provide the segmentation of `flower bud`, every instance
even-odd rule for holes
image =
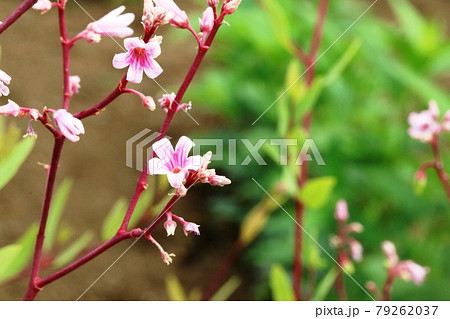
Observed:
[[[429,271],[429,267],[424,267],[416,263],[411,260],[407,260],[402,262],[397,265],[399,273],[399,277],[406,281],[412,280],[416,285],[421,285],[425,279]]]
[[[156,105],[153,98],[151,96],[147,96],[143,99],[142,100],[143,106],[147,108],[151,111],[154,111],[156,109]]]
[[[167,236],[174,235],[177,225],[177,223],[171,219],[167,218],[169,219],[164,223],[164,228],[165,228],[167,232]]]
[[[207,0],[208,6],[212,7],[213,8],[217,7],[219,3],[219,0]]]
[[[241,2],[241,0],[230,0],[226,2],[224,6],[224,12],[229,15],[233,14],[237,9]]]
[[[336,205],[335,213],[335,217],[338,221],[342,221],[343,222],[347,221],[349,217],[348,208],[347,204],[345,200],[339,200]]]
[[[200,235],[199,228],[201,226],[191,222],[185,222],[183,226],[184,226],[184,232],[187,237],[188,235],[188,233],[192,232],[197,235]]]
[[[382,249],[388,259],[388,265],[387,265],[389,269],[393,267],[398,263],[399,259],[399,258],[397,254],[395,245],[392,242],[388,241],[384,241],[382,244]]]
[[[0,106],[0,115],[12,116],[16,117],[21,114],[21,109],[14,101],[10,100],[8,100],[8,102],[6,105]]]

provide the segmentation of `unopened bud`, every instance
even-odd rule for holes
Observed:
[[[226,2],[224,6],[224,12],[229,15],[233,14],[237,9],[239,6],[241,2],[241,0],[231,0],[227,2]]]
[[[345,200],[339,200],[336,205],[335,214],[335,218],[339,221],[347,221],[349,217],[347,204]]]
[[[147,108],[152,111],[154,111],[156,109],[156,105],[153,98],[151,96],[147,96],[143,99],[142,100],[143,106]]]
[[[213,8],[217,7],[219,3],[219,0],[207,0],[208,5]]]

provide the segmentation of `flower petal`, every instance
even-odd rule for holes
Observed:
[[[170,171],[167,168],[166,163],[162,160],[158,158],[153,158],[149,160],[148,165],[148,173],[151,175],[161,175],[166,174]]]
[[[113,64],[114,68],[121,69],[125,68],[126,67],[130,64],[128,61],[129,60],[128,58],[129,54],[127,53],[119,53],[121,54],[116,54],[113,59]]]
[[[134,83],[141,83],[143,78],[143,71],[142,67],[140,67],[137,61],[132,61],[132,62],[129,67],[127,74],[127,81]]]
[[[173,188],[179,188],[182,184],[183,181],[185,177],[185,172],[181,171],[178,173],[168,172],[167,174],[168,180],[170,184]]]
[[[190,151],[194,145],[193,141],[189,138],[185,136],[182,136],[177,143],[175,148],[175,152],[174,156],[177,160],[180,163],[184,166],[186,162],[186,160]]]
[[[167,138],[164,138],[154,143],[152,147],[153,150],[157,155],[160,159],[170,161],[170,160],[173,156],[174,152],[173,148],[170,142]]]
[[[152,79],[153,79],[159,76],[163,71],[163,70],[159,64],[155,61],[152,59],[150,59],[150,60],[147,67],[144,68],[144,71],[147,76]]]

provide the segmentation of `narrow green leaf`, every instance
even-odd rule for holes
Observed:
[[[315,301],[323,301],[326,297],[331,289],[332,288],[337,276],[337,272],[336,272],[335,268],[332,268],[319,283],[317,286],[317,289],[315,294],[312,300]]]
[[[60,254],[55,258],[53,265],[57,268],[63,267],[69,263],[78,256],[80,252],[88,246],[94,236],[91,232],[86,232],[68,247]]]
[[[286,272],[282,266],[278,264],[274,264],[270,271],[270,284],[272,295],[274,301],[293,301],[295,300],[291,284],[289,277]]]
[[[341,75],[355,57],[361,47],[362,43],[359,39],[355,39],[336,63],[333,66],[327,74],[325,75],[324,80],[325,81],[324,86],[329,85],[341,76]]]
[[[168,296],[171,301],[186,301],[186,295],[184,290],[179,280],[175,275],[171,274],[170,274],[166,276],[166,287]]]
[[[0,282],[4,281],[11,278],[11,274],[16,272],[16,269],[11,269],[16,260],[19,256],[22,250],[22,245],[18,244],[13,244],[0,248]]]
[[[290,33],[290,27],[286,13],[283,8],[280,4],[281,2],[270,0],[260,0],[263,2],[263,6],[267,13],[268,17],[273,29],[276,36],[276,40],[290,53],[293,54],[295,53],[295,49],[291,39]]]
[[[240,285],[242,281],[238,277],[234,276],[232,276],[223,286],[219,288],[219,290],[215,293],[211,299],[211,301],[226,301],[236,290]]]
[[[30,153],[34,145],[35,139],[28,138],[19,142],[14,148],[10,154],[0,160],[0,189],[4,187],[14,176],[17,172],[19,168],[23,163]]]
[[[73,184],[72,180],[65,179],[61,184],[56,191],[53,198],[51,207],[49,212],[49,216],[48,220],[45,234],[44,251],[47,252],[51,250],[54,244],[55,238],[57,237],[59,224],[60,220],[66,204]]]
[[[331,193],[337,182],[335,178],[331,176],[327,177],[322,177],[311,179],[307,182],[305,186],[299,195],[299,199],[306,205],[313,209],[317,209],[323,206],[328,200]]]
[[[20,247],[20,250],[17,250],[16,254],[9,255],[9,262],[7,256],[6,261],[6,265],[2,263],[3,259],[2,253],[0,253],[0,282],[7,280],[13,277],[22,271],[27,265],[30,261],[32,257],[34,251],[36,236],[38,229],[38,225],[33,223],[27,230],[17,242],[17,243],[9,246]]]
[[[117,200],[113,207],[110,211],[103,224],[102,231],[102,239],[107,240],[114,236],[120,226],[122,222],[126,212],[127,206],[125,199],[121,198]]]

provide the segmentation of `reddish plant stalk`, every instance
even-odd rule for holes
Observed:
[[[1,34],[16,21],[27,11],[38,1],[36,0],[26,0],[18,7],[4,20],[2,24],[0,24],[0,34]]]
[[[39,271],[41,258],[45,235],[45,231],[54,188],[60,158],[65,138],[55,138],[54,146],[50,168],[47,179],[47,183],[41,215],[41,220],[37,236],[29,284],[28,289],[23,300],[33,300],[41,288],[38,284],[39,278]]]
[[[389,301],[391,296],[391,292],[393,283],[395,279],[395,274],[393,271],[389,270],[388,275],[385,282],[383,286],[382,296],[382,300],[385,301]]]
[[[346,292],[345,285],[342,268],[340,266],[344,265],[347,259],[347,255],[343,248],[341,243],[337,248],[337,255],[338,265],[336,265],[336,279],[334,284],[339,300],[343,301],[347,301],[347,296]],[[338,237],[341,242],[345,242],[347,236],[345,228],[347,223],[341,220],[338,220]]]
[[[447,198],[450,203],[450,187],[449,180],[448,176],[443,167],[443,164],[442,159],[440,154],[440,150],[438,141],[438,137],[437,137],[430,143],[431,145],[433,150],[434,158],[434,167],[446,193]]]
[[[55,147],[53,153],[51,167],[47,184],[43,210],[38,234],[29,287],[25,295],[24,300],[34,300],[38,292],[46,285],[72,272],[101,254],[124,239],[140,237],[146,234],[150,234],[159,224],[166,213],[175,203],[179,199],[179,195],[174,195],[166,205],[163,211],[159,214],[151,225],[143,231],[137,229],[127,232],[127,228],[130,220],[140,196],[147,186],[148,170],[148,162],[140,177],[121,226],[115,236],[95,249],[66,267],[43,279],[39,279],[39,269],[49,209],[51,203],[55,180],[63,143],[65,139],[60,137],[55,137]],[[197,55],[177,93],[174,105],[178,105],[181,101],[188,87],[192,81],[202,62],[223,21],[225,14],[222,13],[216,21],[212,30],[204,46],[200,46]],[[122,79],[117,87],[104,99],[92,107],[74,115],[76,117],[80,119],[96,114],[108,105],[124,92],[124,89],[127,83],[126,74]],[[64,7],[59,6],[60,13],[59,17],[61,34],[63,44],[64,74],[65,81],[70,74],[70,52],[73,42],[69,41],[67,37]],[[160,134],[158,140],[165,136],[177,109],[176,107],[170,109],[161,127]],[[64,103],[70,104],[70,94],[66,94],[69,88],[68,83],[65,82],[64,94]],[[144,35],[147,42],[157,29],[153,28]],[[187,181],[184,187],[190,187],[197,181]]]
[[[306,78],[306,83],[308,87],[311,87],[315,78],[315,68],[314,64],[318,54],[322,38],[325,19],[329,3],[329,0],[321,0],[318,11],[318,15],[315,26],[313,36],[311,47],[309,54],[305,55],[304,51],[298,45],[297,50],[297,54],[300,60],[304,63],[307,69]],[[293,288],[296,299],[301,300],[302,296],[303,262],[302,258],[303,236],[301,227],[296,226],[295,228],[293,272]],[[308,178],[308,162],[304,162],[301,166],[297,181],[298,190],[302,189],[306,183]],[[305,206],[303,202],[296,198],[294,202],[296,214],[296,221],[298,224],[303,226]],[[311,124],[313,113],[311,111],[305,115],[302,125],[305,132],[310,133]]]
[[[63,83],[64,87],[63,100],[63,109],[68,110],[70,102],[71,95],[70,90],[70,50],[73,44],[69,40],[67,34],[66,20],[65,13],[65,0],[61,0],[63,1],[59,1],[58,10],[59,26],[61,39],[63,58]]]

